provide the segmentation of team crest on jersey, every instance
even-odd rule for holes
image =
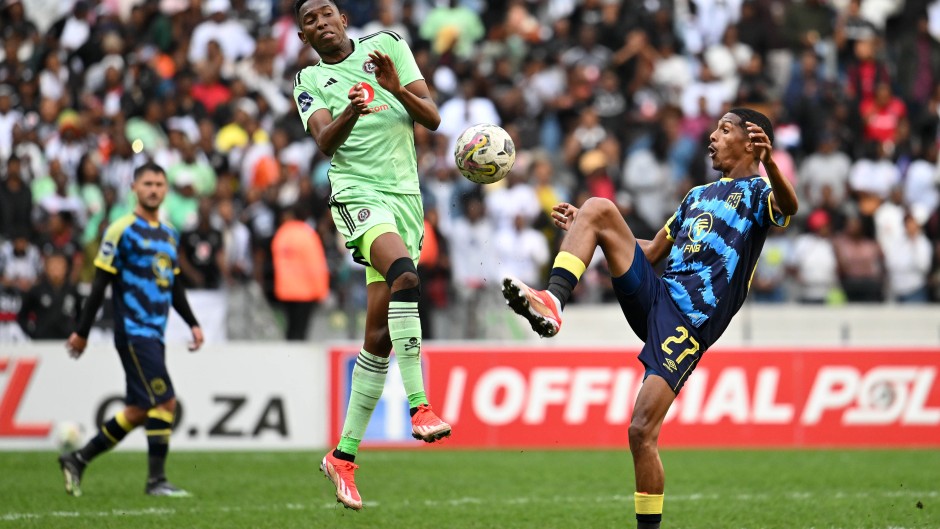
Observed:
[[[711,230],[713,226],[713,218],[711,213],[705,212],[694,219],[690,228],[689,235],[690,239],[694,242],[701,242]]]
[[[300,107],[301,112],[307,112],[311,106],[314,100],[312,96],[307,92],[305,91],[300,93],[297,100]]]
[[[359,221],[360,222],[364,222],[370,217],[371,213],[369,209],[361,209],[358,213],[357,217]]]
[[[363,71],[369,74],[374,74],[374,73],[377,68],[374,62],[370,59],[365,62],[364,63],[362,67]]]
[[[733,209],[737,209],[738,205],[739,205],[743,195],[742,193],[731,193],[726,199],[726,203]]]
[[[156,282],[158,286],[165,288],[169,287],[173,272],[173,265],[172,260],[168,254],[161,252],[154,255],[152,262],[152,270],[156,278]]]

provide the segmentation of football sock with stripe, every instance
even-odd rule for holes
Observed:
[[[123,440],[127,434],[136,427],[127,420],[123,411],[121,411],[108,421],[101,425],[97,434],[82,448],[76,452],[76,455],[81,462],[86,464],[102,453],[110,449]]]
[[[566,251],[562,251],[556,256],[550,276],[547,290],[558,300],[561,306],[558,308],[563,309],[582,275],[586,269],[586,265],[576,256]]]
[[[333,454],[337,458],[350,461],[354,461],[359,446],[374,410],[383,392],[389,364],[389,358],[376,356],[362,349],[359,354],[352,372],[352,378],[350,396],[340,442]]]
[[[165,478],[165,464],[168,453],[174,413],[168,410],[160,408],[154,408],[148,411],[145,426],[148,445],[148,457],[149,481],[155,481]]]
[[[419,288],[410,288],[392,292],[389,306],[388,327],[390,336],[396,356],[404,387],[413,414],[415,410],[419,405],[428,403],[425,392],[420,358],[421,344],[421,327],[418,309]]]
[[[637,523],[637,529],[659,529],[662,517],[664,494],[651,494],[635,492],[635,508]]]

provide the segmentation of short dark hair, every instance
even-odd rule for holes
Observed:
[[[746,122],[754,123],[763,129],[772,145],[774,141],[774,135],[773,126],[769,118],[760,112],[747,108],[739,107],[730,109],[728,113],[734,114],[740,117],[742,121],[741,126],[746,130]]]
[[[295,16],[295,20],[299,20],[300,11],[302,7],[308,0],[294,0],[293,5],[293,9]],[[327,0],[332,4],[339,10],[338,0]]]
[[[136,181],[146,172],[153,172],[164,175],[166,178],[166,173],[164,169],[159,165],[153,162],[147,162],[142,165],[136,168],[133,175],[134,181]]]

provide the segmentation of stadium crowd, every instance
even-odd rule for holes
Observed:
[[[340,3],[353,38],[391,29],[409,42],[439,106],[443,124],[433,134],[418,126],[416,138],[427,220],[421,265],[424,316],[455,314],[458,325],[424,322],[429,337],[471,338],[485,336],[486,305],[497,303],[499,278],[510,273],[529,283],[541,284],[561,234],[550,225],[552,204],[598,196],[614,200],[638,237],[650,237],[668,218],[688,189],[714,179],[706,152],[707,136],[727,107],[745,105],[763,110],[776,122],[775,160],[800,193],[801,209],[789,228],[769,237],[751,285],[753,303],[940,302],[940,192],[938,188],[938,125],[940,121],[940,0],[652,0],[624,2],[616,0],[348,0]],[[329,216],[328,160],[305,131],[291,97],[295,72],[319,59],[298,40],[291,0],[0,0],[0,321],[16,321],[34,338],[66,338],[106,224],[133,209],[130,187],[134,167],[150,159],[166,168],[170,187],[164,218],[181,232],[181,275],[188,288],[256,291],[271,303],[306,301],[354,314],[364,307],[363,269],[353,263]],[[462,179],[453,163],[453,142],[465,127],[482,121],[503,125],[515,139],[518,153],[513,172],[500,184],[482,187]],[[322,246],[330,288],[310,288],[310,299],[297,300],[275,285],[280,248],[287,237],[313,239]],[[596,258],[576,294],[575,302],[613,301],[602,258]],[[273,244],[286,220],[305,220],[314,230],[292,230]]]

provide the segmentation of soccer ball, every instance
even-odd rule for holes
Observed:
[[[454,152],[456,165],[461,174],[472,182],[483,184],[489,184],[497,182],[506,176],[512,168],[515,160],[515,149],[513,141],[507,132],[500,127],[492,124],[477,124],[466,129],[457,139]]]
[[[57,449],[62,453],[74,451],[81,447],[84,435],[83,428],[77,423],[70,421],[62,421],[57,424],[54,430],[54,441]]]

